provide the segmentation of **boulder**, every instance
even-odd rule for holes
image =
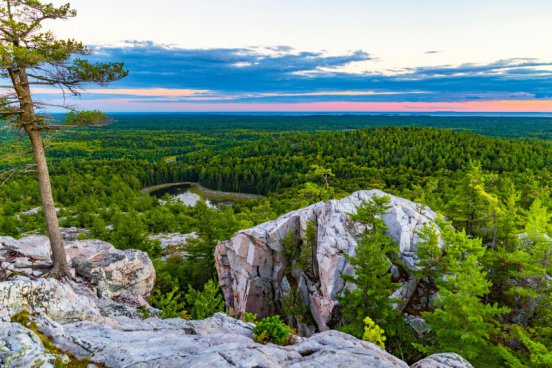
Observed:
[[[405,315],[404,318],[405,322],[407,323],[418,338],[423,338],[426,334],[430,332],[430,328],[426,321],[422,318],[417,316],[407,315]]]
[[[90,238],[91,233],[89,230],[80,228],[72,227],[68,227],[70,228],[61,228],[61,233],[64,240],[72,241],[84,238],[86,239]]]
[[[86,320],[102,321],[102,317],[93,293],[89,289],[83,288],[78,285],[73,286],[69,283],[64,283],[54,279],[42,279],[32,280],[27,277],[18,276],[7,281],[0,282],[0,320],[9,321],[10,317],[23,310],[27,310],[32,313],[41,314],[46,314],[57,321],[62,323]]]
[[[412,365],[411,368],[473,368],[473,366],[466,360],[459,355],[454,353],[442,353],[438,354],[435,354],[425,358]]]
[[[71,260],[71,264],[75,269],[77,275],[82,277],[96,286],[99,296],[111,299],[123,299],[127,302],[142,306],[147,304],[145,299],[153,289],[156,277],[153,265],[146,253],[132,249],[122,251],[114,248],[111,244],[97,240],[80,240],[66,243],[66,253]]]
[[[356,213],[356,207],[375,196],[383,196],[387,194],[379,190],[358,191],[341,200],[332,200],[326,203],[321,202],[284,215],[277,219],[237,233],[232,239],[221,242],[217,245],[215,253],[219,282],[223,291],[227,308],[231,314],[240,315],[247,311],[263,316],[276,312],[278,297],[288,294],[290,285],[296,285],[300,288],[320,331],[324,331],[332,327],[330,322],[334,316],[336,298],[342,294],[347,286],[342,278],[342,274],[352,274],[353,271],[345,255],[354,255],[358,240],[365,227],[350,220],[349,214]],[[417,232],[427,223],[435,223],[437,216],[431,209],[402,198],[390,195],[389,208],[382,217],[388,227],[388,234],[397,244],[397,248],[403,268],[415,269],[417,261],[416,252],[419,239]],[[312,272],[307,273],[300,271],[286,274],[286,261],[283,251],[281,241],[290,231],[304,237],[308,222],[316,225],[316,243],[313,247]],[[415,292],[417,281],[406,272],[406,276],[402,278],[403,285],[395,295],[404,301],[398,308],[402,308]],[[396,268],[395,272],[399,277],[400,273]]]
[[[155,283],[155,273],[153,265],[146,253],[134,249],[124,250],[117,249],[110,244],[99,240],[73,240],[75,241],[64,241],[68,262],[72,269],[74,274],[81,277],[96,287],[96,291],[100,295],[113,300],[119,298],[136,305],[146,305],[145,299],[151,292]],[[49,240],[46,236],[33,235],[17,240],[10,237],[0,237],[0,265],[4,274],[0,270],[0,277],[6,277],[10,274],[19,274],[36,277],[48,270],[51,264]]]

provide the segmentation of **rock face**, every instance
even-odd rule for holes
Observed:
[[[98,305],[95,301],[95,297],[92,291],[85,288],[80,288],[82,292],[87,291],[89,295],[82,295],[75,291],[71,284],[61,282],[51,279],[44,279],[32,280],[26,277],[18,276],[8,281],[0,282],[0,304],[2,307],[0,311],[0,320],[9,321],[10,317],[23,310],[27,310],[33,313],[42,314],[47,314],[52,318],[63,323],[84,320],[93,320],[97,321],[102,319],[100,310]],[[78,283],[75,288],[79,287]]]
[[[299,368],[316,367],[341,367],[408,368],[407,364],[374,345],[337,331],[328,331],[316,334],[291,346],[262,345],[252,341],[252,330],[254,326],[219,313],[212,317],[201,321],[190,321],[179,319],[160,320],[156,318],[142,320],[119,316],[105,319],[101,322],[83,321],[61,324],[45,316],[37,317],[34,322],[40,332],[54,343],[61,351],[102,366],[119,368],[134,367],[185,367],[190,366],[200,368],[217,367],[267,367],[272,368],[295,367]],[[51,367],[56,356],[46,351],[35,333],[16,323],[0,323],[0,363],[4,367]],[[473,368],[470,364],[455,354],[438,354],[418,363],[414,367]]]
[[[138,305],[146,305],[145,299],[151,292],[155,283],[155,273],[152,262],[144,252],[133,250],[122,251],[114,248],[111,244],[97,240],[75,240],[65,242],[65,246],[69,264],[72,268],[74,273],[93,285],[99,295],[111,299],[121,298],[128,302]],[[48,269],[51,263],[49,241],[46,236],[31,236],[16,240],[10,237],[0,237],[0,279],[11,274],[19,274],[36,277]]]
[[[268,222],[247,230],[240,231],[231,239],[218,244],[215,254],[219,281],[224,294],[227,307],[232,314],[239,315],[247,311],[263,316],[274,313],[279,297],[288,293],[291,285],[298,285],[321,332],[330,329],[329,323],[332,319],[337,296],[342,295],[346,285],[341,274],[352,274],[352,269],[345,256],[354,254],[358,239],[363,230],[363,226],[350,220],[349,214],[356,213],[356,206],[361,206],[364,201],[370,201],[373,196],[382,196],[387,194],[378,190],[356,192],[347,198],[316,204],[287,214],[274,221]],[[388,233],[396,243],[401,259],[408,269],[416,267],[416,252],[419,239],[417,233],[425,223],[435,223],[436,215],[432,210],[399,197],[390,196],[390,207],[382,217],[389,229]],[[295,270],[291,278],[285,274],[286,262],[281,241],[290,231],[304,237],[308,223],[314,223],[317,231],[316,244],[311,251],[313,255],[312,270],[309,275],[303,272]],[[416,289],[417,281],[408,276],[408,271],[395,268],[395,272],[402,278],[403,285],[395,296],[407,301]]]
[[[407,368],[407,364],[374,345],[337,331],[325,331],[307,338],[298,338],[298,343],[290,346],[262,345],[252,340],[254,325],[237,320],[221,313],[201,321],[174,319],[162,320],[156,317],[142,319],[136,309],[136,302],[150,291],[148,282],[141,273],[148,273],[149,258],[139,252],[119,252],[106,243],[90,240],[67,245],[68,257],[75,266],[76,280],[61,281],[17,275],[34,266],[49,263],[49,255],[42,246],[44,239],[37,237],[18,241],[11,238],[1,238],[0,256],[4,265],[10,265],[0,280],[0,367],[21,368],[31,367],[52,368],[60,361],[68,363],[71,358],[83,359],[91,363],[89,367],[100,366],[121,368],[132,367],[266,367],[270,368],[291,367],[346,367]],[[461,360],[447,354],[427,360],[439,367],[471,368],[470,364],[458,365]],[[24,310],[28,311],[31,324],[25,326],[15,322],[14,316]],[[119,293],[113,293],[112,285],[118,285]],[[101,282],[111,286],[102,290]],[[15,266],[16,261],[25,266],[21,268]]]

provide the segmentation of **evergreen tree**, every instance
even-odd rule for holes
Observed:
[[[364,330],[364,320],[368,315],[378,324],[384,324],[387,317],[392,312],[392,300],[390,299],[393,289],[396,285],[391,281],[391,275],[388,271],[390,264],[387,254],[396,251],[396,246],[389,236],[384,233],[387,228],[384,221],[377,217],[382,215],[388,207],[389,197],[380,197],[374,196],[370,202],[364,202],[362,206],[357,208],[357,213],[351,216],[351,220],[359,222],[365,225],[366,229],[355,250],[355,255],[347,257],[354,271],[354,275],[342,275],[345,281],[352,283],[356,287],[352,290],[346,289],[344,296],[339,299],[344,319],[347,323],[342,329],[360,338],[361,338]]]
[[[86,60],[78,57],[92,52],[86,46],[75,40],[57,40],[51,32],[42,30],[44,22],[54,20],[64,20],[76,16],[76,11],[70,8],[69,4],[58,6],[36,0],[1,0],[0,5],[0,66],[2,78],[9,79],[11,84],[5,96],[0,99],[0,118],[8,121],[27,135],[31,144],[49,238],[53,263],[48,275],[57,279],[70,275],[58,221],[44,145],[41,133],[55,126],[44,116],[37,113],[36,108],[45,104],[39,104],[33,99],[32,86],[55,86],[76,95],[83,84],[90,83],[106,84],[127,76],[122,63],[106,64],[92,64]],[[77,126],[99,124],[106,121],[106,115],[96,111],[80,112],[70,111],[65,120],[65,124]]]
[[[414,273],[417,278],[426,282],[425,308],[429,308],[430,298],[432,289],[436,286],[435,281],[441,272],[440,265],[442,253],[439,243],[439,236],[434,225],[425,223],[418,235],[420,236],[421,240],[418,244],[417,253],[419,260],[417,265],[418,269]]]
[[[417,346],[425,353],[432,353],[446,351],[456,352],[481,367],[498,367],[501,359],[498,351],[494,348],[496,344],[493,340],[494,336],[498,335],[497,318],[509,311],[496,305],[484,304],[482,298],[489,293],[491,284],[486,278],[486,274],[480,264],[480,260],[485,252],[485,248],[479,239],[470,239],[465,232],[457,233],[447,223],[439,224],[442,231],[442,237],[446,247],[446,253],[443,259],[445,274],[438,280],[439,294],[435,302],[436,308],[433,312],[425,312],[421,314],[429,324],[433,334],[433,344],[429,346]]]
[[[486,207],[480,194],[478,189],[484,186],[484,177],[481,165],[478,161],[471,161],[466,168],[462,179],[455,191],[454,196],[448,205],[448,213],[454,223],[462,224],[467,234],[472,236],[476,234],[477,229]]]

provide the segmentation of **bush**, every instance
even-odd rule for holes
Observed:
[[[379,346],[385,350],[385,344],[386,338],[384,334],[384,330],[375,323],[369,316],[364,319],[364,325],[365,323],[364,329],[363,340],[370,342]]]
[[[171,292],[164,294],[158,289],[155,289],[153,294],[149,298],[150,303],[156,308],[160,309],[162,311],[161,316],[162,319],[171,318],[175,318],[180,317],[185,318],[188,316],[184,308],[184,303],[179,300],[179,289],[176,285]]]
[[[185,297],[187,303],[190,308],[190,314],[193,319],[204,319],[210,317],[215,313],[224,311],[224,304],[221,294],[220,296],[218,285],[210,279],[204,286],[203,291],[197,291],[190,286],[188,292]]]
[[[249,323],[258,323],[258,319],[257,314],[254,314],[249,312],[245,312],[244,315],[244,322]]]
[[[293,334],[293,329],[284,323],[280,317],[281,316],[276,315],[263,318],[256,326],[253,332],[255,341],[263,344],[270,343],[281,345],[288,345],[290,342],[292,332]]]

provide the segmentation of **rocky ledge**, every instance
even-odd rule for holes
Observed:
[[[150,307],[145,300],[154,285],[155,275],[151,262],[145,253],[134,250],[120,251],[107,243],[94,240],[68,241],[66,245],[69,260],[75,280],[59,281],[38,276],[50,263],[47,238],[38,236],[32,236],[19,240],[0,236],[0,366],[10,368],[49,368],[78,360],[87,367],[360,367],[409,367],[406,363],[372,344],[337,331],[325,331],[306,338],[297,337],[297,343],[289,346],[261,345],[252,340],[253,324],[243,322],[221,313],[205,320],[161,319],[156,317],[156,310]],[[455,354],[437,354],[417,363],[416,367],[469,368],[470,364]]]

